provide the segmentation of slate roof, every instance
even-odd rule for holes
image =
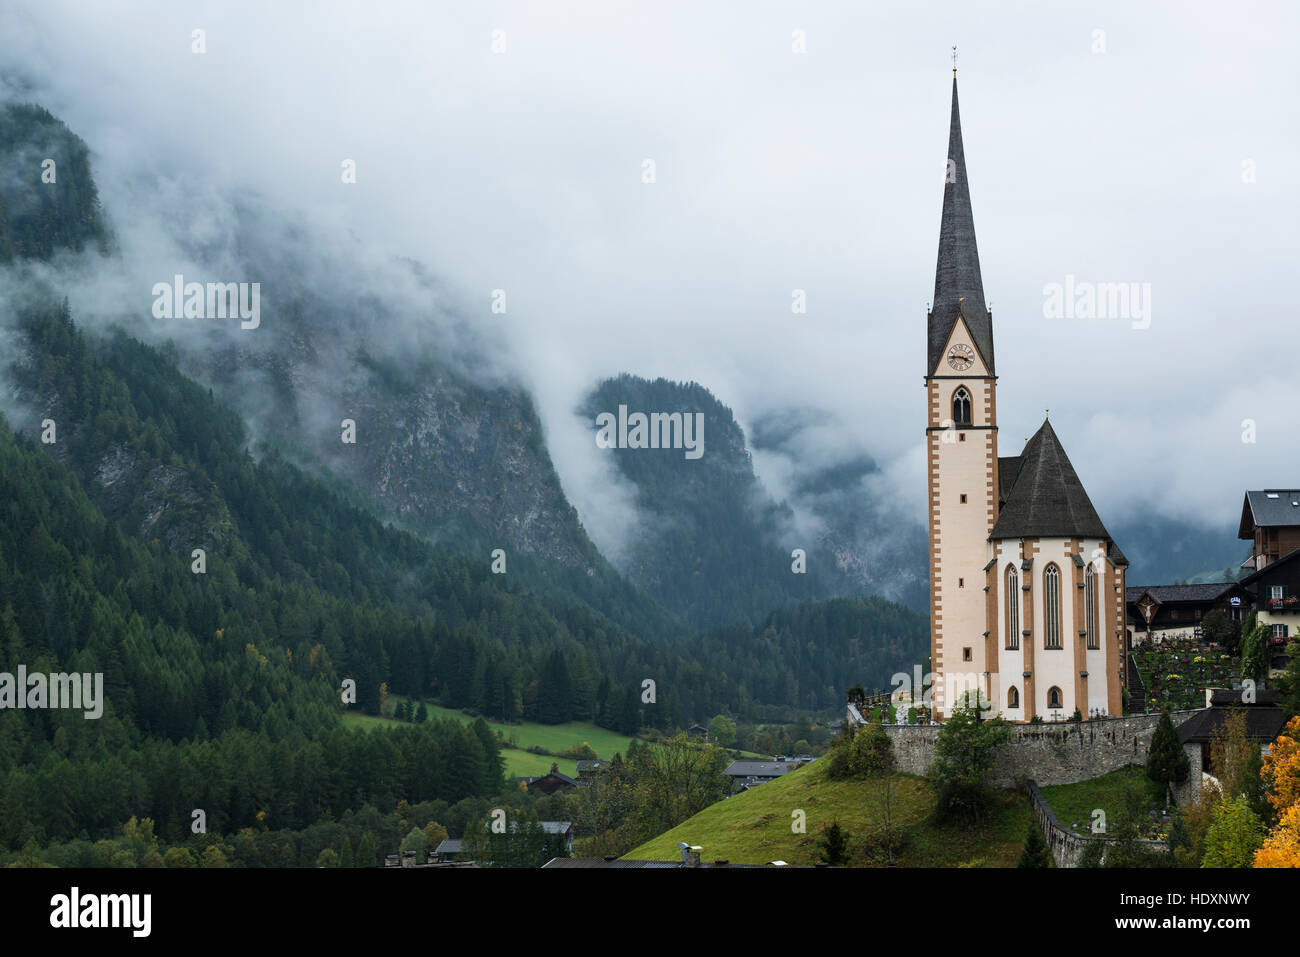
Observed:
[[[573,778],[557,770],[552,770],[545,775],[528,779],[527,780],[529,784],[541,782],[549,778],[557,779],[569,785],[576,786],[578,782]]]
[[[1244,586],[1252,584],[1266,573],[1275,572],[1280,565],[1294,560],[1300,556],[1300,547],[1290,552],[1286,555],[1270,563],[1263,568],[1256,571],[1241,579],[1240,584]]]
[[[1110,535],[1097,514],[1049,421],[1045,422],[1026,445],[1020,457],[1015,480],[990,535],[993,540],[1028,537],[1079,537],[1109,539]],[[999,458],[1000,475],[1005,460]]]
[[[1288,489],[1265,489],[1257,491],[1247,491],[1244,498],[1242,515],[1239,531],[1239,538],[1247,539],[1253,538],[1253,526],[1269,527],[1300,525],[1300,504],[1292,505],[1300,502],[1300,490]]]
[[[1243,690],[1237,689],[1214,689],[1210,691],[1212,707],[1226,707],[1239,706],[1244,707],[1277,706],[1282,696],[1277,690],[1259,688],[1254,691],[1254,703],[1247,704],[1242,701]]]
[[[1020,472],[1021,459],[1018,455],[1009,457],[998,457],[999,490],[1000,500],[999,506],[1007,500]]]
[[[543,865],[544,868],[585,869],[601,868],[634,869],[651,868],[656,869],[733,868],[757,868],[781,866],[805,868],[809,865],[744,864],[727,861],[702,861],[697,865],[689,866],[677,861],[626,860],[622,859],[608,860],[600,858],[555,858]]]
[[[573,827],[572,822],[540,821],[544,833],[555,835],[566,835]],[[450,838],[442,840],[435,850],[435,854],[458,854],[462,852],[463,846],[463,839],[455,839]],[[509,825],[512,833],[518,830],[519,822],[513,820]],[[487,829],[489,825],[486,821],[483,828]]]
[[[990,375],[994,374],[992,322],[983,292],[961,131],[956,80],[954,76],[953,84],[948,155],[953,171],[950,177],[946,171],[934,294],[928,326],[928,356],[927,375],[932,373],[941,361],[944,349],[959,314],[964,318]]]
[[[1199,712],[1177,727],[1179,739],[1183,744],[1212,742],[1215,734],[1223,725],[1233,709],[1228,707],[1213,707]],[[1286,713],[1282,708],[1274,706],[1253,706],[1244,708],[1247,738],[1259,742],[1270,742],[1276,739],[1286,725]]]
[[[725,774],[732,777],[778,777],[793,769],[794,763],[788,762],[733,761],[726,770]]]
[[[1235,583],[1229,582],[1218,582],[1186,585],[1137,586],[1125,588],[1126,603],[1136,602],[1144,593],[1150,593],[1159,603],[1180,602],[1214,602],[1234,587]]]

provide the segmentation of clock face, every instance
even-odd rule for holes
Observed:
[[[952,368],[958,371],[965,371],[973,365],[975,356],[973,349],[968,345],[959,343],[953,346],[948,352],[947,361]]]

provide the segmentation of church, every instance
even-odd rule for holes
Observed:
[[[1125,558],[1099,517],[1047,418],[1018,455],[999,455],[993,323],[983,290],[965,162],[954,68],[948,155],[934,293],[928,320],[926,387],[932,702],[934,716],[941,720],[965,701],[1016,722],[1067,720],[1077,711],[1084,720],[1123,714],[1122,690],[1125,671]]]

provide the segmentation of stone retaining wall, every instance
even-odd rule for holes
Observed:
[[[1097,841],[1109,844],[1112,839],[1075,834],[1061,825],[1036,783],[1031,780],[1026,784],[1034,812],[1056,866],[1062,868],[1076,868],[1083,852],[1090,842]],[[1143,846],[1162,853],[1168,851],[1168,843],[1161,841],[1142,841]]]
[[[1092,779],[1134,764],[1145,765],[1151,738],[1160,715],[1138,715],[1120,718],[1106,718],[1080,722],[1017,724],[1012,726],[1012,738],[999,756],[991,783],[1000,787],[1018,787],[1031,780],[1047,785],[1066,784]],[[938,725],[885,725],[884,729],[891,739],[898,770],[924,776],[933,764]],[[1189,719],[1196,711],[1181,711],[1170,714],[1175,727]]]

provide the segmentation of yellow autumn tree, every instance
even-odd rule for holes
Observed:
[[[1278,822],[1254,856],[1253,866],[1257,868],[1300,868],[1300,716],[1291,720],[1265,756],[1260,775],[1268,787],[1267,799],[1278,814]]]
[[[1267,799],[1279,815],[1300,803],[1300,715],[1289,722],[1264,758],[1261,775],[1268,787]]]
[[[1252,864],[1256,868],[1300,868],[1300,804],[1295,804],[1286,810],[1263,844],[1255,853]]]

